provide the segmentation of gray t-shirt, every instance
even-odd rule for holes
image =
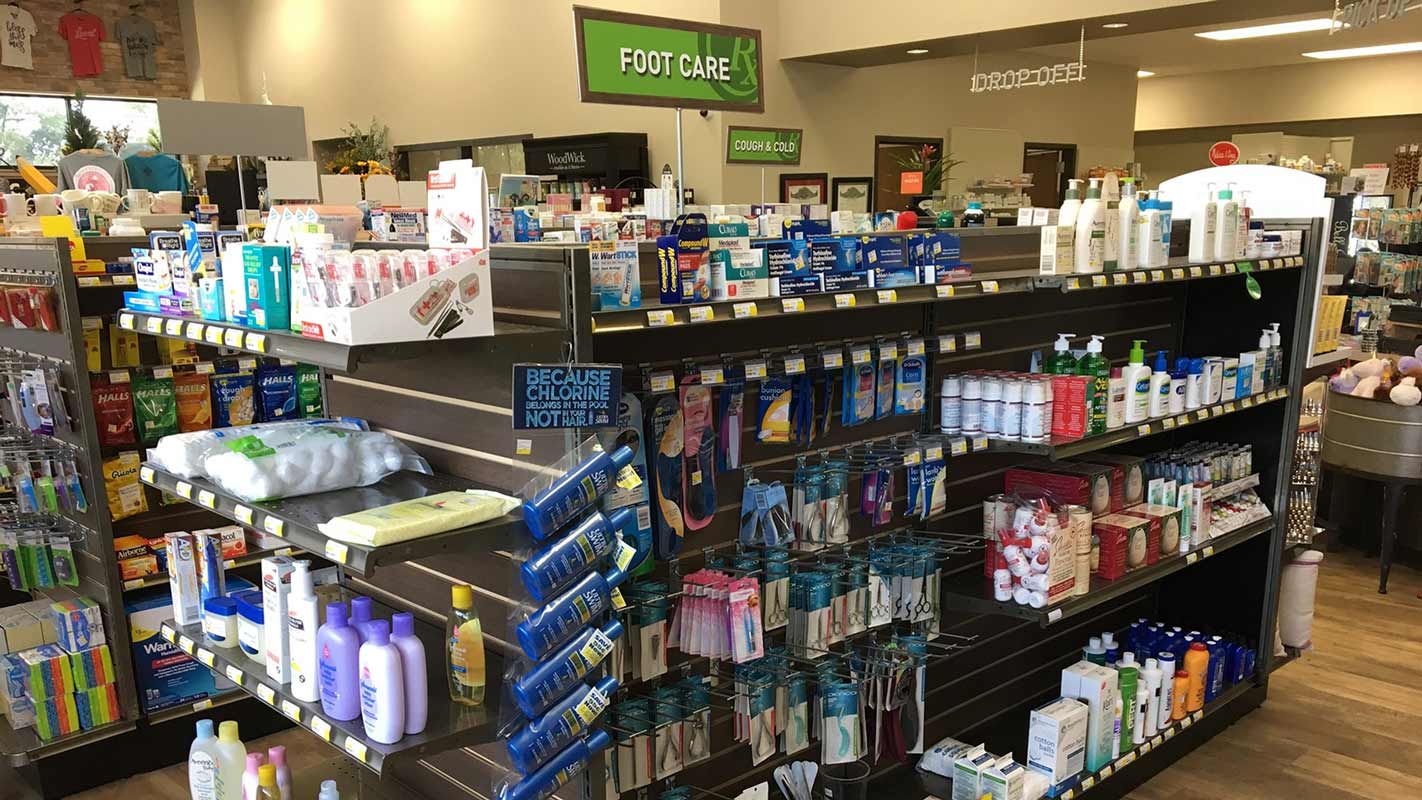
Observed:
[[[59,180],[57,187],[61,190],[78,188],[90,191],[100,191],[123,195],[130,187],[126,166],[120,158],[108,153],[92,153],[84,151],[77,151],[65,156],[58,163]]]
[[[157,76],[156,61],[156,48],[160,43],[159,35],[153,23],[146,18],[133,14],[118,21],[115,32],[120,45],[126,76],[132,79],[156,80]]]

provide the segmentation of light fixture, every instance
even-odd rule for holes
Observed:
[[[1106,23],[1102,25],[1102,28],[1109,29],[1120,29],[1128,27],[1128,23],[1118,22],[1114,22],[1112,23]]]
[[[1335,27],[1343,27],[1342,23],[1335,22],[1332,18],[1315,18],[1305,20],[1195,33],[1194,36],[1220,41],[1229,41],[1328,30]]]
[[[1416,41],[1395,44],[1306,52],[1301,54],[1306,57],[1318,59],[1336,59],[1377,56],[1403,53],[1422,52],[1422,41]]]
[[[1156,73],[1146,70],[1138,70],[1136,74],[1138,78],[1146,78],[1154,76]]]
[[[929,50],[921,48],[915,48],[907,50],[907,54],[914,55],[921,55],[929,53]]]

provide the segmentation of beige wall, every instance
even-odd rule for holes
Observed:
[[[1422,113],[1422,55],[1380,57],[1156,78],[1141,81],[1136,103],[1135,130],[1144,131],[1278,122],[1284,120],[1326,120]]]
[[[230,0],[180,0],[180,11],[183,36],[186,43],[184,53],[190,88],[190,99],[226,102],[241,102],[237,70],[237,41],[234,34],[235,6]]]
[[[236,0],[188,0],[196,8],[197,63],[193,82],[210,99],[260,100],[263,70],[271,102],[304,106],[310,139],[336,137],[347,122],[367,123],[373,115],[389,126],[395,144],[529,133],[540,136],[619,131],[647,132],[652,172],[675,160],[674,111],[578,102],[570,0],[387,3],[383,0]],[[1132,68],[1091,64],[1086,82],[1065,87],[970,94],[971,58],[940,59],[863,69],[781,61],[786,39],[783,9],[762,0],[578,0],[624,10],[759,28],[763,31],[766,113],[683,113],[687,182],[704,202],[759,201],[761,169],[723,164],[726,124],[797,127],[805,130],[805,158],[792,172],[827,172],[831,177],[871,175],[874,135],[946,137],[952,127],[1005,128],[1020,132],[1022,140],[1078,144],[1080,168],[1130,159],[1136,82]],[[980,70],[1041,65],[1043,57],[1011,53],[981,57]],[[777,196],[779,170],[766,169],[766,197]],[[955,188],[972,176],[955,170]],[[235,75],[236,97],[219,96],[231,90]]]

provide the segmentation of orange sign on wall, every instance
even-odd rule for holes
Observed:
[[[916,195],[923,193],[923,181],[924,173],[921,171],[907,171],[900,174],[900,188],[899,193],[906,195]]]

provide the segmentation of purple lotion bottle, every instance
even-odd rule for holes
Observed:
[[[409,613],[397,613],[392,616],[392,633],[390,640],[400,653],[405,695],[405,712],[404,733],[408,735],[421,733],[426,726],[428,706],[428,679],[425,649],[421,640],[415,635],[413,614]]]
[[[320,700],[325,714],[336,720],[343,721],[353,720],[360,716],[360,701],[358,664],[361,641],[356,629],[347,623],[347,609],[344,603],[331,603],[326,606],[326,622],[318,629],[316,643]]]
[[[359,643],[364,643],[368,637],[364,626],[372,620],[372,599],[365,596],[356,596],[351,599],[350,604],[349,624],[355,632]]]

